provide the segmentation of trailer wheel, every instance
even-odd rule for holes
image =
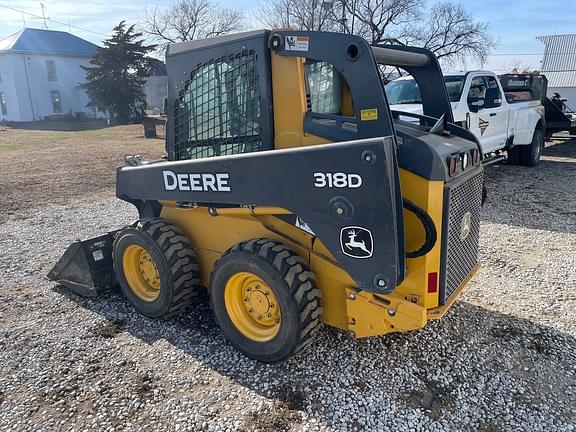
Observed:
[[[538,128],[534,132],[533,139],[530,145],[520,147],[520,164],[524,166],[536,166],[540,161],[541,154],[543,149],[545,145],[544,134],[542,130]]]
[[[211,306],[217,323],[225,336],[233,345],[249,357],[264,362],[275,362],[284,360],[302,349],[311,342],[319,326],[322,312],[320,293],[313,274],[308,269],[305,261],[289,248],[281,243],[267,239],[254,239],[237,245],[226,252],[216,264],[212,273],[209,293]]]
[[[132,303],[136,310],[146,316],[156,318],[161,317],[166,318],[177,314],[187,307],[198,292],[200,284],[198,263],[190,241],[177,226],[159,218],[139,220],[136,226],[127,228],[120,232],[114,241],[113,257],[114,267],[117,280],[125,297]]]

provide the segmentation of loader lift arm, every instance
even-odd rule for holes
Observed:
[[[117,174],[117,196],[141,209],[148,203],[156,201],[173,201],[190,205],[209,207],[240,206],[271,206],[284,208],[295,214],[307,223],[339,262],[350,274],[363,291],[378,293],[390,292],[402,282],[404,262],[403,245],[399,244],[397,222],[401,209],[396,208],[396,186],[394,181],[397,164],[394,139],[388,137],[315,146],[195,160],[188,160],[119,168]],[[348,226],[361,226],[370,230],[374,243],[373,255],[365,259],[353,258],[343,253],[340,242],[341,230]],[[361,180],[361,186],[354,188],[316,187],[314,174],[319,171],[326,172],[356,174]],[[210,175],[208,187],[200,182],[204,173]],[[219,176],[220,184],[212,181],[212,176]]]

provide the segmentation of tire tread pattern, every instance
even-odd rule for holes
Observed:
[[[293,353],[298,353],[312,341],[321,324],[320,318],[322,314],[321,293],[317,286],[314,274],[309,270],[305,260],[288,247],[277,241],[265,238],[247,240],[237,244],[224,253],[220,259],[232,253],[248,253],[260,257],[277,270],[289,288],[291,296],[297,304],[299,316],[299,326],[300,330],[299,339]],[[219,265],[217,261],[215,268]]]
[[[534,132],[533,138],[531,144],[526,146],[522,146],[519,150],[519,163],[524,166],[531,167],[535,166],[539,163],[540,159],[535,160],[533,154],[535,145],[541,145],[540,153],[539,157],[541,157],[541,153],[545,146],[544,133],[541,128],[537,128]]]
[[[164,255],[169,266],[173,283],[173,291],[172,302],[169,309],[163,316],[163,318],[169,318],[182,312],[185,308],[191,304],[195,297],[199,294],[201,285],[200,278],[200,267],[190,240],[186,237],[180,228],[169,222],[159,218],[140,219],[135,228],[145,233],[153,239],[159,247]]]

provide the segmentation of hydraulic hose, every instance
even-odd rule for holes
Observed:
[[[416,258],[427,254],[435,246],[437,239],[437,233],[435,225],[431,217],[421,208],[409,200],[403,198],[403,207],[416,216],[422,225],[425,231],[425,242],[421,247],[414,251],[406,252],[406,256],[409,258]]]

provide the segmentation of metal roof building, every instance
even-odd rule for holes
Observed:
[[[0,41],[0,121],[32,121],[61,116],[98,117],[104,115],[86,106],[90,100],[80,85],[86,81],[86,74],[81,66],[89,66],[91,58],[96,54],[98,47],[92,43],[66,32],[26,28]]]
[[[92,57],[96,54],[97,46],[92,43],[66,32],[27,28],[24,28],[18,32],[0,41],[0,53],[10,52],[13,53],[33,53],[40,54],[45,53],[62,55],[66,55]]]
[[[568,104],[572,107],[576,107],[576,34],[568,34],[564,35],[554,35],[537,37],[537,39],[545,45],[541,71],[548,79],[549,94],[557,92],[568,99]]]

